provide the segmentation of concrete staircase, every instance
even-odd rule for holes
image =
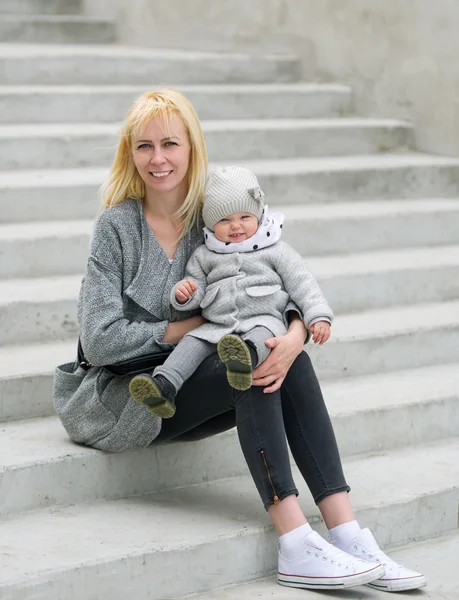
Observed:
[[[81,17],[78,0],[0,0],[0,60],[0,597],[4,600],[109,600],[174,598],[264,576],[274,571],[276,556],[275,536],[246,469],[234,430],[194,444],[177,444],[112,456],[71,443],[53,412],[51,394],[54,365],[75,358],[76,298],[86,259],[92,222],[97,212],[97,189],[107,172],[116,138],[117,125],[134,96],[161,83],[176,85],[190,96],[202,118],[212,163],[242,163],[257,172],[270,204],[286,213],[285,239],[307,257],[337,315],[332,340],[321,348],[309,347],[333,418],[358,518],[372,529],[382,545],[395,546],[440,535],[456,528],[459,492],[459,160],[416,153],[410,123],[384,119],[368,119],[352,116],[352,95],[347,86],[298,82],[298,61],[292,56],[267,57],[127,48],[107,44],[114,40],[114,23]],[[314,525],[324,532],[317,510],[298,476],[302,505]]]

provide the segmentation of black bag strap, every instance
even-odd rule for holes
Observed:
[[[78,340],[77,355],[77,359],[79,366],[83,368],[84,370],[88,370],[92,366],[90,362],[84,357],[84,352],[82,347],[80,337]]]

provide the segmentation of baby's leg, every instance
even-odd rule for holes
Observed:
[[[161,375],[169,381],[174,387],[177,393],[186,380],[187,381],[206,358],[215,352],[215,344],[194,337],[189,335],[185,335],[164,363],[156,368],[153,373],[155,377]]]
[[[270,351],[266,346],[264,342],[268,339],[273,337],[273,332],[262,326],[258,326],[253,329],[242,336],[231,334],[223,336],[218,343],[217,348],[220,360],[226,365],[227,371],[227,378],[230,385],[237,390],[245,390],[250,388],[252,384],[252,374],[255,367],[266,359]]]
[[[130,393],[134,400],[145,404],[152,413],[161,418],[169,418],[175,414],[175,397],[185,381],[193,374],[203,361],[215,351],[215,344],[186,335],[180,342],[163,364],[155,369],[152,376],[148,374],[138,375],[131,380],[129,387]]]
[[[263,326],[258,326],[241,336],[244,341],[255,350],[257,357],[257,361],[253,366],[254,368],[258,366],[268,358],[271,350],[265,344],[266,340],[276,336],[267,328]]]

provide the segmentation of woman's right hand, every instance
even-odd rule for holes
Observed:
[[[202,325],[207,322],[201,315],[198,315],[181,321],[174,322],[170,322],[166,331],[163,341],[165,343],[170,343],[176,345],[182,339],[185,334]]]

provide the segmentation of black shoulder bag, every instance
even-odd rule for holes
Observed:
[[[146,372],[151,371],[157,366],[161,366],[172,352],[171,350],[144,355],[116,363],[112,365],[104,365],[103,368],[117,376],[133,375]],[[85,358],[80,338],[78,341],[77,358],[79,366],[88,371],[93,365]]]

